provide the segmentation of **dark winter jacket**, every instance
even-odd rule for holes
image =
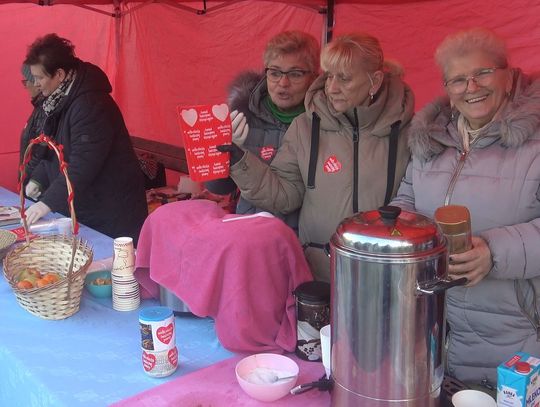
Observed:
[[[40,94],[32,99],[33,110],[21,134],[20,141],[20,158],[19,162],[22,163],[26,149],[31,139],[41,134],[43,125],[45,118],[45,113],[42,107],[44,97]],[[33,170],[37,165],[41,159],[45,157],[47,150],[47,146],[37,145],[32,146],[30,160],[26,166],[25,166],[26,180],[30,179]]]
[[[50,116],[45,119],[44,133],[63,146],[65,160],[68,164],[68,174],[74,189],[76,215],[80,222],[112,237],[129,236],[136,242],[141,228],[147,214],[147,207],[142,172],[135,154],[120,110],[110,95],[112,88],[104,72],[96,66],[89,63],[80,61],[74,83],[69,92]],[[57,158],[49,153],[47,159],[41,161],[34,171],[32,178],[46,188],[40,199],[54,211],[68,215],[66,180],[60,172]]]
[[[229,92],[229,105],[231,110],[237,110],[245,115],[250,130],[244,143],[243,148],[251,152],[267,165],[271,163],[281,145],[283,137],[289,125],[281,122],[274,117],[265,104],[265,99],[268,95],[265,75],[248,72],[240,75],[231,84]],[[221,194],[234,192],[238,188],[231,178],[207,182],[205,187],[212,192]],[[257,207],[241,196],[237,205],[236,212],[242,214],[256,213],[265,210]],[[274,214],[296,231],[298,226],[298,211],[286,215],[275,212]]]

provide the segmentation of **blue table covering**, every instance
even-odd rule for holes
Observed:
[[[49,321],[32,315],[20,307],[7,281],[0,277],[0,406],[93,406],[105,406],[169,381],[234,355],[222,347],[216,337],[212,319],[189,316],[176,317],[176,342],[179,352],[179,367],[173,375],[163,378],[152,378],[143,371],[141,359],[142,354],[138,318],[139,311],[121,312],[113,310],[111,299],[96,299],[84,289],[79,312],[65,320]],[[80,236],[90,242],[93,248],[95,260],[109,258],[113,253],[113,239],[81,225]],[[19,205],[18,196],[0,186],[0,205]],[[140,308],[158,304],[154,300],[143,300]]]

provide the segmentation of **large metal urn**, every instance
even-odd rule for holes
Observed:
[[[332,406],[393,407],[438,407],[443,376],[443,342],[445,334],[444,302],[446,289],[459,284],[463,284],[465,280],[447,281],[447,251],[444,237],[435,223],[428,218],[418,214],[404,211],[397,207],[387,206],[374,211],[362,212],[344,220],[337,229],[330,242],[332,296],[331,368],[333,381]]]

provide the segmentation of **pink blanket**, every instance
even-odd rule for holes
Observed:
[[[296,395],[288,395],[274,402],[261,402],[251,398],[240,388],[235,375],[235,366],[242,357],[234,357],[181,377],[111,405],[115,407],[138,407],[142,406],[163,407],[179,406],[184,407],[262,407],[266,406],[279,407],[330,407],[330,396],[328,392],[315,389]],[[308,362],[298,359],[293,354],[292,358],[298,363],[300,370],[297,385],[307,383],[318,380],[325,373],[321,362]]]
[[[292,292],[300,284],[312,278],[300,244],[294,232],[279,219],[259,217],[222,223],[223,218],[241,216],[227,214],[213,202],[205,200],[192,200],[170,203],[159,208],[148,217],[142,229],[137,248],[136,275],[141,285],[155,297],[159,296],[159,284],[173,292],[186,303],[195,315],[213,317],[215,321],[217,336],[223,346],[231,351],[250,352],[274,352],[293,351],[296,343],[295,301]]]

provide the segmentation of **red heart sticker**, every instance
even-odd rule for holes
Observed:
[[[155,355],[151,354],[149,354],[143,351],[142,357],[142,361],[143,365],[145,371],[150,371],[154,368],[156,363],[156,359]]]
[[[340,171],[342,167],[342,165],[339,161],[336,156],[331,156],[325,161],[324,166],[324,171],[328,173],[335,173]]]
[[[260,151],[260,157],[264,160],[268,161],[269,160],[274,156],[275,152],[275,151],[274,147],[270,146],[264,146],[266,147],[262,147]]]
[[[173,347],[175,348],[169,350],[168,353],[168,359],[172,366],[175,367],[177,366],[178,362],[178,352],[176,347]]]
[[[174,328],[172,323],[168,325],[157,329],[157,337],[162,343],[167,344],[171,341],[173,334],[173,332]]]

